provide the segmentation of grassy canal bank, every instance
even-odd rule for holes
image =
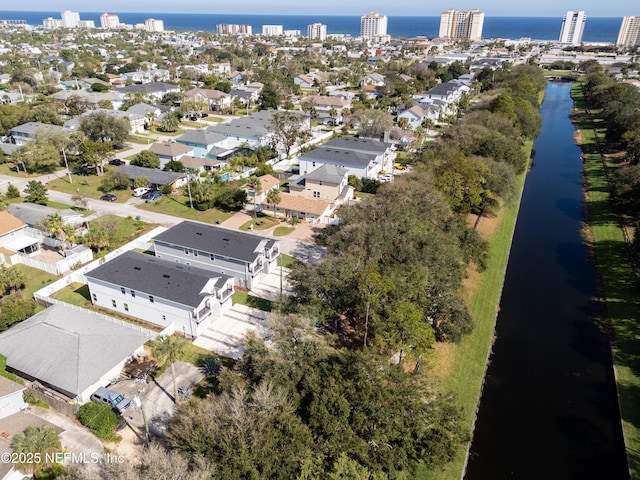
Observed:
[[[617,159],[621,158],[613,154],[603,154],[597,141],[605,137],[605,127],[597,111],[587,111],[580,83],[574,83],[572,90],[575,110],[576,142],[581,146],[583,153],[586,190],[585,194],[589,215],[588,233],[601,281],[602,295],[607,318],[602,324],[611,330],[612,352],[626,448],[631,474],[635,478],[640,477],[640,383],[640,307],[638,301],[639,284],[637,274],[632,264],[621,221],[609,199],[610,195],[607,174],[618,168]]]
[[[470,441],[485,374],[489,354],[493,340],[495,324],[510,250],[526,175],[526,172],[518,177],[520,195],[512,204],[503,207],[496,218],[481,219],[480,226],[481,233],[484,221],[484,236],[490,243],[487,269],[482,273],[470,268],[468,280],[465,285],[467,302],[474,321],[474,331],[457,344],[439,344],[429,373],[436,376],[441,392],[453,392],[457,397],[459,405],[464,409],[464,424],[470,434]],[[448,464],[444,470],[421,472],[420,479],[459,480],[465,468],[467,449],[461,449],[453,461]],[[526,152],[531,152],[532,142],[525,145]]]

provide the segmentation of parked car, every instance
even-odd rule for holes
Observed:
[[[109,162],[109,165],[118,166],[125,165],[125,163],[123,160],[119,159],[114,159]]]
[[[140,188],[135,188],[133,191],[133,196],[137,197],[141,197],[151,190],[150,189],[146,187],[138,187]]]
[[[378,180],[382,182],[390,182],[393,180],[393,176],[389,174],[387,174],[379,177]]]
[[[117,199],[116,195],[112,194],[106,194],[102,196],[101,195],[100,199],[106,201],[113,202],[117,200]]]
[[[132,402],[123,395],[104,387],[101,387],[90,396],[91,400],[98,403],[103,403],[108,405],[121,414],[129,408]]]
[[[155,201],[161,197],[162,195],[161,191],[157,190],[153,190],[147,195],[146,199],[146,203]]]

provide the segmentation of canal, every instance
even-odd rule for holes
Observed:
[[[574,129],[569,117],[571,107],[570,83],[549,82],[541,112],[543,119],[541,134],[536,141],[534,162],[526,181],[509,259],[496,328],[496,337],[488,367],[465,476],[465,480],[514,479],[627,479],[628,475],[608,339],[597,325],[604,312],[598,302],[598,277],[582,235],[585,218],[583,210],[582,165],[580,151],[573,141]]]

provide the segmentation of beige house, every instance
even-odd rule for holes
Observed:
[[[276,206],[267,204],[265,199],[259,206],[259,209],[267,214],[273,214],[275,206],[276,215],[282,216],[288,218],[297,218],[302,221],[310,223],[321,223],[326,224],[333,223],[334,218],[334,204],[329,201],[311,197],[303,197],[287,193],[280,193],[280,201]]]
[[[261,188],[256,197],[256,204],[266,202],[266,197],[268,192],[273,189],[278,189],[280,185],[280,180],[269,174],[258,178],[261,184]],[[247,191],[248,198],[250,207],[253,208],[254,198],[254,190],[252,186],[248,184],[244,184],[241,188]]]
[[[185,92],[185,98],[198,98],[206,100],[209,105],[209,109],[213,111],[221,111],[231,107],[232,103],[232,99],[230,95],[224,92],[213,89],[205,89],[195,88]]]
[[[315,198],[340,203],[353,198],[354,190],[348,183],[348,169],[333,165],[322,165],[322,166],[307,174],[291,178],[289,184],[290,193],[295,196],[310,198]]]
[[[169,161],[181,161],[182,158],[187,155],[193,155],[194,151],[193,147],[190,147],[181,143],[169,141],[170,142],[157,142],[151,145],[149,150],[157,155],[160,159],[160,168],[164,168]]]
[[[351,103],[348,99],[338,96],[313,95],[302,98],[301,102],[303,104],[311,104],[315,109],[317,118],[322,121],[331,119],[338,123],[343,122],[342,113],[345,108],[350,108]]]

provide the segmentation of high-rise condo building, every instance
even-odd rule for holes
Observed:
[[[282,36],[283,34],[283,26],[281,25],[262,25],[262,35],[265,36]]]
[[[640,45],[640,16],[624,16],[622,22],[617,40],[616,45],[620,47],[631,47]]]
[[[327,25],[319,23],[316,23],[308,25],[307,30],[307,37],[310,39],[325,40],[327,36]]]
[[[163,20],[160,20],[152,18],[149,18],[145,20],[145,30],[149,32],[163,32],[164,30],[164,24]]]
[[[372,38],[378,36],[387,36],[387,16],[380,16],[377,12],[373,12],[369,15],[361,15],[361,23],[360,36],[364,38]]]
[[[586,21],[586,16],[584,11],[568,11],[563,20],[562,26],[559,39],[560,43],[575,45],[580,45],[582,41],[582,38]]]
[[[252,25],[232,24],[217,24],[217,28],[216,30],[218,34],[225,35],[238,35],[242,34],[251,35],[252,33]]]
[[[484,18],[484,13],[477,8],[470,11],[459,11],[451,8],[441,14],[441,20],[440,24],[439,37],[443,38],[460,39],[464,39],[474,41],[482,38],[482,33]]]
[[[106,13],[101,13],[100,20],[101,28],[106,29],[115,29],[119,27],[120,21],[118,15]]]
[[[76,28],[79,26],[80,20],[79,12],[65,11],[61,13],[62,24],[63,28]]]

